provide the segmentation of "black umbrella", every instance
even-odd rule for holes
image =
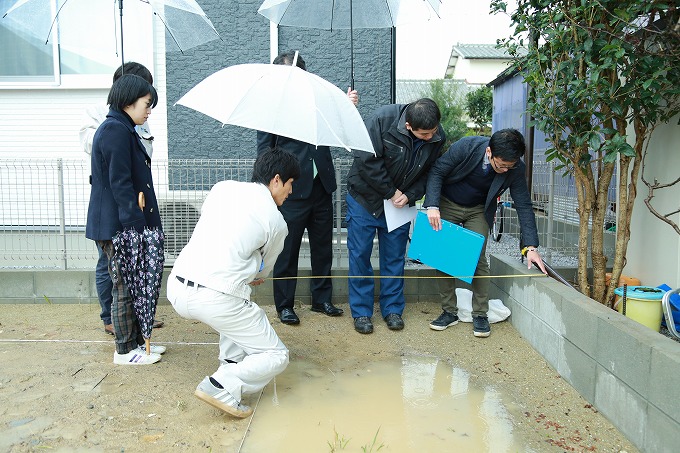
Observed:
[[[353,28],[389,28],[419,19],[429,19],[433,12],[438,17],[441,0],[359,0],[353,4],[353,0],[265,0],[257,12],[279,25],[330,30],[343,29],[350,29],[351,75],[351,87],[354,88],[353,39]]]
[[[130,292],[142,335],[145,339],[147,354],[150,354],[150,341],[162,279],[164,260],[164,233],[158,228],[145,228],[141,234],[134,229],[127,229],[118,233],[112,240],[117,258],[118,265],[113,274],[114,285],[122,279]]]

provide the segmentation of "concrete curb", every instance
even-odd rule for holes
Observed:
[[[606,307],[553,279],[533,278],[529,279],[497,279],[493,282],[490,297],[501,299],[513,311],[509,321],[519,332],[546,360],[568,382],[589,402],[606,417],[634,444],[643,452],[676,452],[680,441],[680,401],[678,397],[677,384],[680,373],[680,344]],[[491,256],[491,271],[494,275],[530,273],[522,263],[507,257]]]

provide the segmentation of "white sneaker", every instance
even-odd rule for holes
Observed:
[[[167,348],[165,346],[159,345],[150,345],[150,351],[152,354],[156,354],[160,355],[165,353]],[[146,349],[145,345],[139,345],[136,351],[140,351],[142,353],[146,354]]]
[[[152,364],[157,362],[161,360],[161,354],[152,354],[154,353],[148,355],[144,352],[140,352],[139,349],[135,349],[126,354],[120,354],[114,351],[114,356],[113,363],[120,365],[143,365]]]
[[[252,414],[253,409],[246,405],[241,404],[233,395],[226,390],[215,387],[207,375],[197,387],[195,391],[195,396],[207,403],[237,418],[245,418]]]

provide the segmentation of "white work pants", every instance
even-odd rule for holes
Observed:
[[[256,303],[206,288],[187,285],[187,280],[182,284],[172,272],[168,279],[167,290],[168,298],[178,314],[184,318],[198,320],[210,326],[220,334],[220,368],[211,376],[238,400],[245,394],[257,393],[272,379],[286,368],[289,361],[288,349],[279,338],[267,318],[265,313]],[[231,364],[227,360],[237,362]]]

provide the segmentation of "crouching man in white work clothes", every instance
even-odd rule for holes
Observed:
[[[219,352],[220,367],[210,376],[206,376],[194,393],[201,400],[236,417],[243,418],[251,414],[253,409],[241,403],[242,395],[259,392],[268,382],[285,369],[289,361],[288,349],[279,338],[261,308],[250,300],[252,286],[260,285],[273,268],[288,232],[286,223],[278,208],[292,191],[292,183],[300,174],[298,160],[292,155],[276,148],[260,155],[255,163],[251,182],[223,181],[216,184],[207,195],[201,210],[201,215],[190,240],[176,260],[168,280],[167,288],[168,298],[179,315],[185,318],[199,320],[220,333]]]

